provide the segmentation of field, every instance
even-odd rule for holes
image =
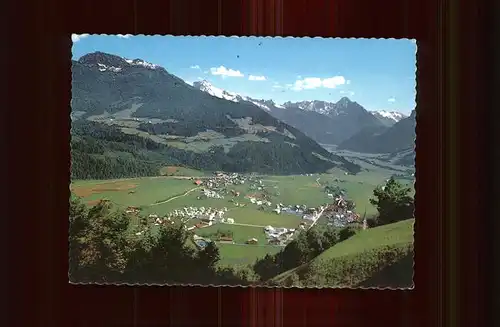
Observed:
[[[384,168],[366,169],[357,175],[347,175],[343,172],[333,171],[323,174],[283,176],[257,176],[249,183],[227,186],[227,191],[240,192],[239,197],[227,192],[223,198],[200,197],[203,186],[198,186],[194,182],[198,177],[204,180],[211,175],[198,171],[181,167],[164,167],[160,173],[164,176],[100,181],[91,180],[81,181],[74,181],[71,185],[72,194],[81,197],[88,206],[95,205],[101,199],[107,199],[119,207],[135,206],[141,208],[141,215],[155,214],[163,216],[186,207],[202,207],[220,210],[227,208],[225,217],[235,219],[233,224],[217,223],[212,226],[194,229],[197,236],[209,237],[219,230],[232,231],[234,244],[218,244],[221,255],[221,265],[244,264],[251,263],[268,253],[276,253],[281,247],[267,244],[264,227],[270,225],[274,227],[298,228],[303,219],[298,215],[284,213],[278,214],[272,211],[279,203],[287,205],[305,205],[309,207],[318,207],[331,201],[324,190],[325,185],[338,186],[346,191],[347,197],[356,203],[355,211],[359,214],[373,215],[377,211],[369,202],[375,187],[385,182],[395,172]],[[248,197],[261,198],[265,196],[271,202],[270,206],[253,204]],[[258,240],[256,245],[246,245],[245,242],[253,237]],[[188,227],[199,223],[198,218],[187,221]],[[369,245],[362,243],[361,247],[365,248]],[[325,223],[320,218],[318,224]],[[133,226],[138,221],[131,221]]]
[[[143,178],[116,180],[96,181],[77,181],[72,183],[71,187],[72,193],[80,197],[84,198],[87,203],[94,204],[99,200],[105,198],[118,205],[127,206],[149,206],[159,201],[165,200],[177,195],[182,194],[193,188],[193,186],[188,180],[164,177],[150,177],[148,178]]]

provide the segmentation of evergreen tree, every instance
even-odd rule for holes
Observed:
[[[377,220],[377,225],[384,225],[411,218],[413,217],[414,205],[414,199],[409,195],[411,189],[402,185],[402,184],[391,177],[384,186],[379,186],[373,191],[374,198],[370,199],[370,203],[376,207],[379,213]]]

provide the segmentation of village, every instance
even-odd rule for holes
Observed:
[[[141,221],[142,230],[135,234],[139,236],[152,226],[159,226],[163,224],[173,224],[177,222],[183,223],[186,229],[192,233],[194,243],[201,249],[212,241],[223,243],[236,244],[232,237],[227,235],[220,235],[215,239],[210,239],[197,235],[199,230],[216,225],[234,225],[258,227],[262,228],[266,239],[249,238],[243,245],[252,245],[263,244],[279,246],[284,246],[294,239],[300,232],[311,228],[321,220],[329,226],[338,227],[344,227],[353,223],[361,223],[360,216],[349,209],[349,205],[342,194],[333,195],[330,189],[325,188],[325,192],[330,203],[311,208],[303,204],[284,205],[283,203],[272,203],[273,195],[263,181],[254,175],[242,175],[235,173],[227,174],[217,171],[213,176],[200,178],[190,178],[200,191],[196,199],[201,200],[209,198],[219,200],[227,199],[220,204],[230,204],[235,208],[253,206],[257,210],[265,211],[277,215],[294,215],[301,218],[301,222],[294,228],[286,228],[282,226],[273,226],[269,224],[264,226],[243,224],[238,223],[238,219],[230,215],[232,209],[222,205],[218,208],[201,206],[186,206],[161,215],[154,213],[150,214]],[[243,196],[241,190],[237,191],[231,187],[244,185],[248,185],[247,189],[249,193]],[[138,214],[141,209],[133,207],[129,207],[126,212]],[[279,195],[279,191],[272,187],[275,195]],[[363,225],[366,229],[366,220]]]

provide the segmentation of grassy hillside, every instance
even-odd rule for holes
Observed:
[[[323,287],[352,286],[360,285],[369,286],[374,284],[378,287],[412,287],[412,281],[401,278],[394,280],[383,275],[388,274],[400,276],[413,276],[405,270],[413,268],[413,255],[413,230],[414,218],[399,222],[362,231],[347,240],[332,247],[308,263],[279,275],[271,280],[271,284],[287,286],[306,286],[310,287],[319,286]]]
[[[409,274],[408,272],[413,270],[413,266],[414,262],[413,257],[413,252],[410,252],[401,259],[396,262],[395,263],[384,268],[359,284],[357,286],[365,288],[374,287],[380,287],[403,288],[413,284],[413,274]]]

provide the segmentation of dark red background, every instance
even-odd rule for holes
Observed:
[[[482,37],[479,23],[484,12],[478,9],[478,1],[394,0],[373,1],[349,0],[223,0],[133,1],[129,0],[73,1],[46,0],[27,4],[20,1],[8,3],[6,16],[9,26],[3,28],[11,55],[2,60],[2,71],[8,71],[2,109],[6,145],[8,188],[4,187],[8,204],[4,214],[7,222],[2,239],[10,273],[3,279],[9,282],[7,314],[0,318],[12,321],[6,325],[47,326],[191,326],[197,325],[214,326],[324,326],[435,326],[458,321],[465,326],[482,326],[484,283],[479,281],[483,276],[484,253],[481,225],[484,221],[483,203],[476,196],[469,202],[470,194],[479,194],[484,185],[480,161],[485,147],[479,129],[485,106],[481,85],[485,66],[481,50]],[[417,204],[415,291],[265,289],[176,287],[124,287],[70,286],[67,280],[67,218],[69,190],[69,107],[71,82],[70,65],[71,33],[210,35],[229,35],[418,38]],[[459,14],[452,11],[453,6],[461,9]]]

